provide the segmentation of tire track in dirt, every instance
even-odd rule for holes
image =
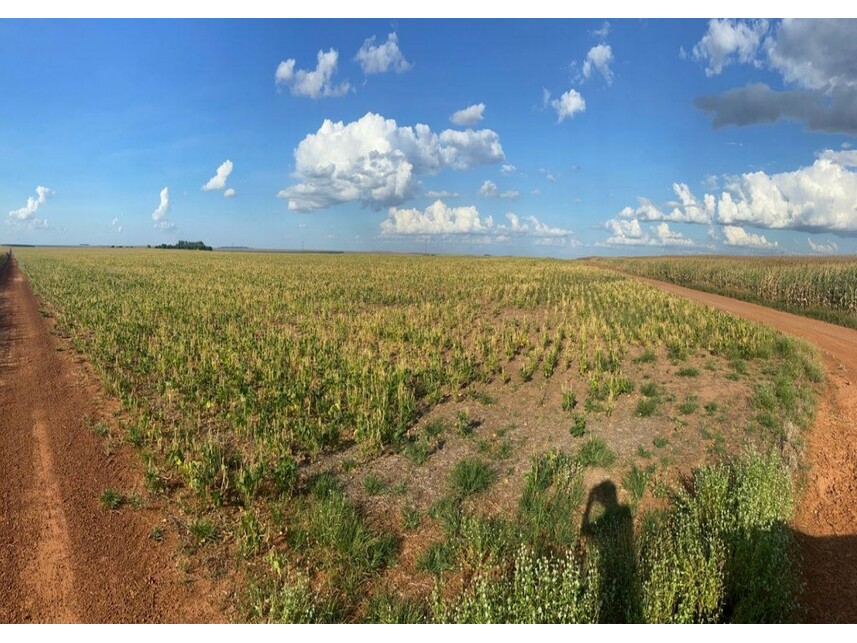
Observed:
[[[91,431],[87,418],[99,417],[100,395],[71,353],[54,337],[40,314],[38,302],[13,260],[0,269],[0,622],[221,622],[224,618],[220,608],[225,599],[208,581],[179,571],[174,557],[178,537],[167,528],[168,540],[158,544],[149,537],[155,527],[164,527],[164,513],[156,507],[107,511],[98,499],[106,488],[123,492],[144,492],[137,454],[124,447],[105,449],[105,442]]]
[[[78,621],[76,598],[74,594],[74,571],[71,564],[71,546],[68,528],[57,478],[55,472],[43,411],[38,408],[33,415],[33,438],[35,470],[35,485],[29,500],[31,518],[37,521],[41,529],[35,544],[35,555],[22,575],[29,585],[28,597],[31,611],[43,606],[45,611],[41,620],[66,623]]]
[[[824,361],[826,377],[814,424],[807,436],[804,460],[807,470],[803,494],[798,503],[792,528],[800,549],[805,587],[802,603],[805,610],[804,619],[811,622],[830,623],[857,623],[857,331],[738,300],[632,275],[626,275],[672,294],[773,328],[783,333],[805,340],[818,348]]]

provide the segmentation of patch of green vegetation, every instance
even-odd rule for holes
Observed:
[[[370,528],[360,510],[348,500],[334,477],[324,473],[315,479],[308,495],[294,499],[292,509],[293,526],[287,534],[289,543],[294,551],[302,555],[309,570],[324,570],[326,582],[339,592],[352,597],[362,582],[387,565],[396,554],[397,544],[393,535],[386,532],[377,532]]]
[[[403,451],[403,455],[414,464],[418,466],[422,465],[427,461],[431,454],[429,445],[423,440],[408,443]]]
[[[401,512],[402,525],[405,531],[414,531],[421,525],[421,516],[419,510],[412,505],[403,505]]]
[[[242,514],[239,525],[238,536],[239,549],[242,556],[247,559],[251,558],[260,552],[265,538],[262,527],[256,514],[253,511],[247,510]]]
[[[654,415],[657,410],[659,403],[659,399],[655,397],[640,399],[636,408],[636,417],[650,417]]]
[[[491,396],[484,392],[473,389],[470,392],[470,397],[481,404],[488,406],[493,405],[497,403],[497,399]]]
[[[793,545],[789,526],[792,492],[791,481],[777,456],[750,454],[732,464],[709,466],[696,472],[690,489],[679,488],[669,511],[651,514],[643,524],[640,547],[641,606],[643,621],[652,623],[731,622],[769,623],[790,621],[798,604],[797,567],[791,553]]]
[[[442,524],[445,532],[448,536],[453,537],[458,534],[463,516],[460,498],[448,496],[436,501],[429,510],[429,516]]]
[[[575,392],[570,390],[564,390],[563,392],[562,407],[563,411],[570,412],[577,406],[578,402],[577,397]]]
[[[697,411],[699,407],[698,400],[696,396],[690,395],[692,396],[687,396],[683,402],[677,406],[678,411],[684,415],[691,415]]]
[[[454,467],[451,477],[451,485],[454,492],[460,497],[464,497],[484,491],[493,483],[497,476],[496,472],[488,465],[481,460],[470,458],[465,458]]]
[[[109,426],[107,424],[98,422],[100,423],[96,423],[92,426],[92,430],[95,435],[99,437],[107,437],[110,432]]]
[[[440,419],[435,419],[425,425],[424,430],[425,435],[430,438],[435,438],[443,434],[447,428],[446,422]]]
[[[598,621],[599,609],[599,580],[597,567],[592,560],[580,559],[569,553],[562,557],[538,556],[526,547],[520,547],[514,559],[509,575],[498,575],[496,569],[489,569],[475,576],[464,591],[450,600],[445,600],[440,591],[434,592],[432,610],[434,621],[441,623],[594,623]]]
[[[112,489],[108,489],[103,491],[99,499],[102,506],[106,509],[114,511],[120,509],[126,500],[125,496],[123,494]]]
[[[572,425],[570,429],[570,434],[574,437],[581,437],[585,434],[586,424],[586,416],[583,414],[577,413],[573,415],[572,421]]]
[[[698,377],[699,373],[698,369],[694,367],[687,367],[680,369],[677,373],[679,377],[691,378],[692,377]]]
[[[738,358],[734,358],[729,361],[729,366],[735,374],[740,375],[745,375],[748,373],[747,362],[745,359]]]
[[[579,529],[576,514],[583,498],[582,469],[579,458],[557,451],[552,451],[533,458],[531,468],[525,476],[525,486],[519,506],[518,522],[522,541],[537,552],[562,551],[573,546],[578,541]]]
[[[475,421],[471,419],[467,411],[460,411],[455,422],[454,427],[457,434],[463,437],[467,437],[472,434],[477,425]]]
[[[655,352],[651,349],[647,348],[641,355],[633,359],[633,363],[638,364],[653,363],[657,360],[657,356]]]
[[[615,462],[616,456],[603,439],[594,437],[585,443],[578,455],[578,461],[583,468],[593,467],[608,468]]]
[[[683,361],[687,359],[688,353],[686,346],[676,341],[672,341],[667,345],[669,359],[674,363],[678,361]]]
[[[723,457],[727,454],[726,443],[726,439],[724,435],[718,432],[713,437],[713,444],[710,446],[709,451],[710,454],[715,455],[719,457]]]
[[[423,603],[413,600],[402,598],[389,593],[383,594],[373,597],[369,605],[364,621],[371,624],[418,624],[428,622],[428,607]]]
[[[195,545],[200,546],[212,543],[218,540],[220,536],[218,530],[212,522],[203,518],[195,519],[190,525],[189,531]]]
[[[448,542],[440,542],[432,545],[420,558],[417,563],[417,570],[429,572],[435,575],[439,575],[453,568],[456,558],[456,551],[454,546]]]
[[[650,480],[655,471],[655,465],[650,465],[644,469],[639,469],[635,463],[623,478],[622,483],[623,486],[635,502],[639,501],[646,492]]]
[[[373,496],[381,495],[387,491],[388,485],[379,477],[375,474],[371,473],[364,478],[363,483],[364,489],[368,495]]]
[[[669,441],[666,437],[658,436],[653,439],[653,444],[656,448],[661,449],[665,447],[669,444]]]
[[[719,408],[718,404],[715,402],[709,402],[704,405],[704,409],[708,417],[712,416],[716,413]]]
[[[286,565],[280,556],[273,555],[267,560],[273,572],[266,580],[251,582],[245,601],[248,605],[249,620],[273,624],[304,624],[330,622],[336,617],[335,607],[312,589],[309,578],[302,573],[285,570]]]
[[[660,389],[658,385],[654,382],[650,382],[643,385],[640,390],[643,395],[650,398],[660,396]]]
[[[502,442],[499,447],[497,451],[497,458],[503,460],[510,458],[512,454],[512,443],[507,439]]]

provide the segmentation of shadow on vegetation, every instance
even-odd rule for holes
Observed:
[[[617,623],[671,620],[737,622],[779,622],[783,620],[816,623],[857,623],[857,535],[816,537],[801,533],[780,520],[763,527],[736,529],[723,539],[725,550],[690,551],[678,542],[669,547],[678,559],[703,557],[683,571],[696,571],[683,581],[691,581],[683,596],[669,597],[663,606],[667,610],[659,615],[657,607],[662,598],[652,584],[651,570],[645,562],[654,555],[664,561],[652,533],[661,532],[665,525],[657,516],[647,525],[638,526],[639,536],[635,537],[634,519],[630,507],[619,502],[616,484],[608,480],[591,489],[584,511],[581,532],[589,547],[594,547],[598,554],[600,622]],[[722,586],[717,590],[706,576],[717,568],[722,570]],[[673,557],[668,577],[680,572],[674,565],[683,567],[682,562]],[[793,564],[788,561],[789,543],[794,553]],[[791,610],[788,606],[793,599],[796,603]],[[851,571],[843,576],[843,567]]]
[[[642,618],[640,603],[640,583],[638,574],[632,513],[629,505],[619,504],[616,485],[608,480],[591,489],[583,516],[581,533],[596,549],[598,553],[600,583],[599,594],[601,609],[601,621],[610,623],[639,622]]]

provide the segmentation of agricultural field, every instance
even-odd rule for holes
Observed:
[[[752,257],[711,257],[682,257],[597,260],[601,264],[629,273],[757,303],[848,327],[857,329],[857,257],[824,258],[802,257],[774,258]]]
[[[128,442],[138,451],[149,495],[169,503],[184,562],[230,588],[229,612],[235,620],[274,622],[771,622],[798,619],[800,594],[789,524],[804,442],[823,372],[809,346],[761,326],[668,295],[606,269],[554,260],[414,256],[277,254],[20,248],[14,254],[56,332],[87,360],[117,408],[92,424],[105,440]],[[135,511],[121,489],[105,490],[105,509]]]

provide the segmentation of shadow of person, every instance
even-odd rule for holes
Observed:
[[[619,503],[616,485],[608,480],[599,484],[590,491],[583,517],[581,533],[598,552],[599,586],[601,621],[610,623],[641,622],[640,593],[631,509]]]

